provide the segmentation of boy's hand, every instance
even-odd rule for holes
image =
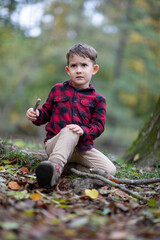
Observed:
[[[74,132],[80,135],[81,136],[82,136],[84,132],[82,128],[79,126],[75,124],[70,124],[65,126]]]
[[[27,119],[31,121],[35,121],[39,115],[39,111],[38,108],[35,112],[33,109],[34,108],[29,108],[26,113]]]

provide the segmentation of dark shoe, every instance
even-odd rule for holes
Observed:
[[[58,179],[60,175],[60,171],[59,170],[60,168],[58,164],[55,164],[55,165],[48,161],[43,161],[45,162],[42,162],[37,166],[36,171],[36,175],[38,183],[40,187],[51,187],[55,185],[57,180]]]

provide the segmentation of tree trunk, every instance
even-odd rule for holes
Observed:
[[[126,47],[129,33],[130,27],[131,22],[132,20],[130,16],[131,16],[132,9],[134,4],[134,0],[130,0],[126,2],[126,11],[123,22],[124,22],[123,26],[121,30],[119,42],[117,50],[116,60],[115,63],[114,75],[114,79],[117,80],[121,77],[123,61],[124,59],[124,54]]]
[[[139,134],[137,138],[126,152],[124,156],[124,160],[131,163],[134,163],[139,166],[156,166],[160,165],[160,97],[157,102],[154,110],[149,119],[147,120]]]

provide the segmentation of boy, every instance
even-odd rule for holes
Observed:
[[[27,118],[36,125],[44,124],[48,122],[46,126],[47,135],[45,141],[45,150],[49,157],[48,161],[45,161],[39,164],[36,169],[36,174],[39,186],[54,186],[62,171],[66,163],[71,163],[73,162],[81,165],[87,168],[95,167],[107,171],[109,174],[114,175],[116,171],[114,164],[103,154],[94,148],[93,140],[99,136],[103,132],[106,118],[106,102],[104,97],[96,92],[94,88],[90,83],[92,76],[98,72],[99,67],[96,63],[97,54],[95,49],[85,44],[77,44],[70,48],[66,56],[67,60],[66,72],[70,76],[70,80],[63,83],[55,84],[52,88],[46,101],[43,106],[35,111],[31,107],[26,114]]]

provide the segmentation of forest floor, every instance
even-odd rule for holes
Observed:
[[[0,239],[7,240],[36,240],[40,239],[47,240],[62,240],[66,239],[71,240],[89,239],[110,240],[143,240],[147,239],[160,240],[160,182],[147,184],[143,183],[139,185],[129,184],[121,184],[116,180],[110,178],[117,186],[113,186],[102,181],[97,185],[97,179],[92,181],[90,177],[80,177],[75,174],[63,175],[59,180],[57,185],[54,189],[40,188],[38,186],[34,171],[38,163],[46,157],[43,150],[29,150],[23,145],[23,151],[9,143],[1,140],[0,143]],[[117,169],[116,177],[119,179],[126,179],[140,180],[160,177],[160,172],[158,167],[137,168],[131,165],[127,165],[120,158],[115,161]],[[130,191],[138,193],[143,198],[138,198],[130,194]],[[128,190],[128,194],[118,187],[121,186]]]

